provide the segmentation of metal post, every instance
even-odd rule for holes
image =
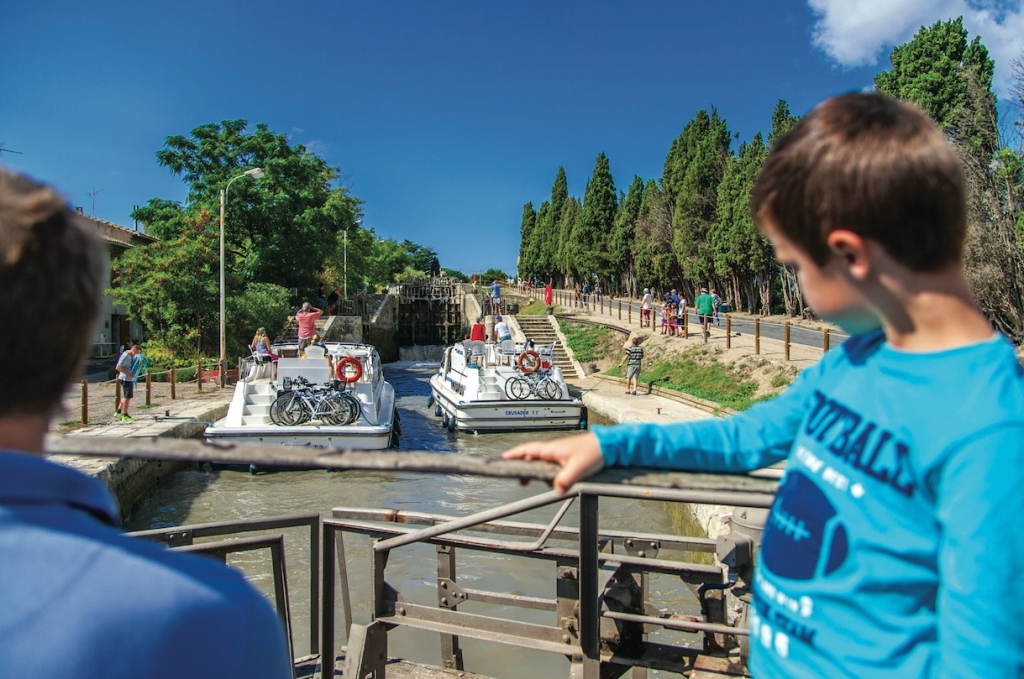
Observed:
[[[827,353],[830,349],[830,328],[825,328],[823,332],[823,351]]]
[[[221,386],[224,387],[224,366],[226,362],[225,331],[225,231],[224,227],[225,217],[226,188],[220,191],[220,234],[219,239],[220,243],[219,270],[219,347]]]
[[[731,348],[731,318],[729,314],[726,314],[726,347],[727,349]]]
[[[755,317],[754,324],[754,339],[755,353],[756,355],[760,353],[760,319]]]
[[[88,424],[88,389],[86,380],[81,380],[81,421],[83,425]]]
[[[600,675],[600,618],[598,584],[599,565],[598,556],[598,496],[591,494],[580,494],[580,519],[579,570],[580,596],[580,642],[583,655],[583,679],[597,679]]]
[[[456,570],[455,551],[454,547],[443,545],[437,545],[438,591],[438,603],[441,608],[457,611],[452,590],[456,579]],[[464,670],[464,664],[462,652],[459,643],[459,637],[455,635],[442,633],[440,636],[442,661],[445,668],[452,670]]]
[[[788,320],[784,322],[784,356],[786,361],[790,361],[790,323]]]
[[[343,293],[347,301],[347,233],[348,229],[346,228],[344,231],[344,274],[344,288]],[[339,312],[340,310],[340,302],[339,304]]]

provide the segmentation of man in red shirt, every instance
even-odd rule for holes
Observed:
[[[482,317],[478,317],[472,327],[469,339],[472,341],[486,341],[486,332]]]
[[[301,310],[295,314],[298,327],[298,346],[297,355],[302,356],[306,347],[310,345],[312,338],[315,333],[315,322],[320,317],[323,312],[321,309],[312,307],[308,301],[303,303]]]

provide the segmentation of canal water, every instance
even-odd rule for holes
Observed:
[[[179,472],[126,521],[126,531],[313,512],[329,517],[334,506],[388,508],[463,516],[548,491],[548,486],[537,483],[524,487],[514,480],[455,475],[355,471],[343,472],[307,471],[250,474],[246,471],[205,469]],[[428,406],[429,378],[437,364],[404,362],[386,365],[386,376],[396,389],[402,424],[402,449],[493,456],[536,435],[513,433],[477,435],[447,432]],[[547,598],[555,597],[555,569],[553,563],[459,549],[457,556],[457,578],[465,587]],[[460,640],[467,670],[498,678],[562,678],[568,676],[569,663],[562,656],[464,639]],[[431,545],[411,545],[391,552],[386,578],[409,601],[436,606],[436,553]],[[309,650],[308,529],[284,530],[296,654],[303,655]],[[599,526],[655,533],[675,533],[672,518],[664,503],[602,498]],[[351,533],[344,538],[355,622],[369,622],[369,539]],[[400,627],[389,634],[389,654],[422,663],[440,664],[439,635]],[[651,601],[661,608],[688,615],[697,615],[700,607],[677,578],[651,575]],[[229,563],[241,569],[264,593],[273,591],[268,557],[264,551],[231,556]],[[466,603],[459,610],[543,624],[555,624],[554,613]],[[548,524],[558,507],[553,505],[508,519]],[[337,608],[338,646],[345,644],[339,589]],[[579,525],[575,505],[562,521],[566,525]],[[679,642],[684,636],[661,631],[655,638]]]

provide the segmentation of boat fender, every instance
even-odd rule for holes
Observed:
[[[588,429],[588,410],[586,406],[581,408],[581,416],[579,424],[579,429],[584,430]]]
[[[393,436],[396,437],[401,436],[402,431],[400,418],[398,417],[397,410],[394,421],[393,419],[392,428]]]
[[[538,353],[531,349],[529,349],[522,352],[518,357],[517,361],[520,371],[527,374],[535,372],[540,368],[541,364]]]
[[[428,401],[427,404],[428,408],[434,404],[434,396],[432,392],[428,397]]]
[[[361,378],[363,370],[360,361],[354,357],[347,356],[340,359],[337,363],[335,372],[338,379],[347,383],[352,383],[357,381]],[[352,367],[351,372],[345,369],[350,366]]]
[[[440,417],[442,414],[442,409],[439,403],[435,405],[434,412],[435,417]]]
[[[457,424],[457,419],[455,415],[451,415],[453,416],[449,417],[447,425],[450,432],[455,432]]]
[[[449,416],[447,412],[443,410],[442,415],[442,423],[443,427],[448,428],[449,426]]]

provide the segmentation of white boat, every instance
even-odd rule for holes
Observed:
[[[385,379],[380,357],[375,348],[367,344],[327,343],[328,351],[335,366],[344,363],[345,367],[341,376],[331,371],[331,364],[326,357],[281,358],[275,363],[260,363],[253,359],[240,360],[239,379],[226,416],[206,429],[205,436],[212,441],[273,443],[336,449],[381,450],[397,444],[400,427],[396,412],[396,398],[394,388]],[[346,390],[358,400],[360,413],[349,425],[337,425],[316,418],[296,425],[277,425],[270,418],[270,408],[278,396],[290,389],[299,377],[316,386],[329,385]],[[287,353],[296,346],[274,343],[275,352]]]
[[[450,431],[492,432],[497,431],[526,431],[587,428],[587,410],[581,399],[570,394],[561,370],[552,364],[550,349],[537,351],[519,346],[502,351],[496,344],[458,343],[446,349],[440,368],[430,379],[435,414]]]

